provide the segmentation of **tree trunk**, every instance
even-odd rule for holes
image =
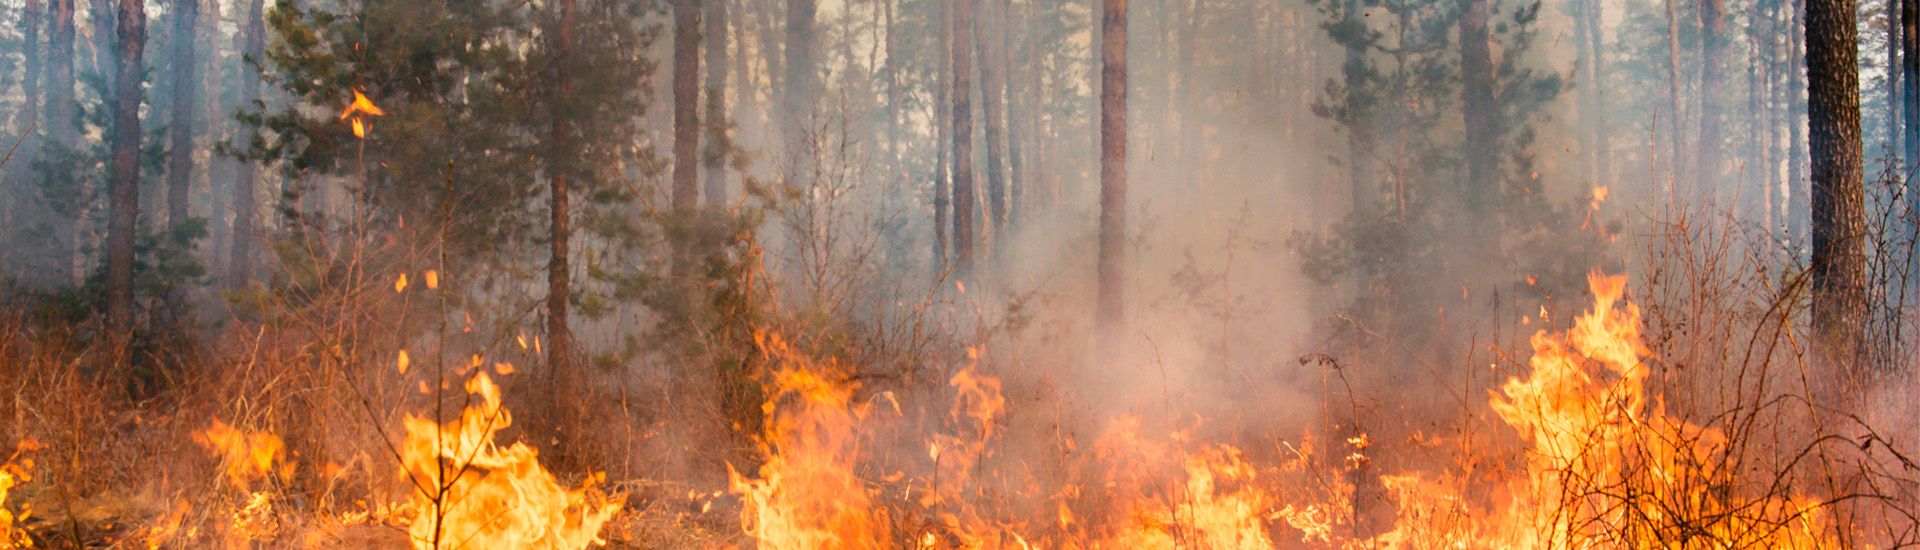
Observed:
[[[0,175],[8,184],[8,217],[17,232],[0,241],[0,259],[6,262],[6,272],[21,281],[38,275],[29,267],[36,254],[25,247],[17,230],[39,224],[45,217],[33,190],[31,165],[39,150],[38,137],[29,139]],[[16,114],[15,125],[24,133],[44,133],[44,114],[40,105],[40,83],[43,76],[43,50],[41,38],[41,26],[45,19],[45,7],[42,0],[27,0],[22,19],[23,60],[22,83],[22,102]]]
[[[785,62],[786,73],[783,103],[783,124],[786,149],[791,159],[790,184],[803,189],[811,187],[815,170],[816,153],[807,141],[813,130],[812,110],[816,85],[814,66],[815,19],[816,5],[815,0],[787,0],[787,8]]]
[[[44,51],[41,42],[41,25],[45,18],[43,0],[26,0],[22,17],[22,51],[23,55],[22,86],[23,100],[19,108],[15,124],[23,129],[35,124],[42,115],[39,103]],[[22,157],[15,157],[14,162],[22,161]]]
[[[886,101],[887,121],[885,141],[885,163],[886,172],[883,182],[889,205],[887,211],[889,215],[896,210],[891,206],[897,203],[899,191],[898,186],[903,179],[899,149],[899,106],[902,96],[897,75],[901,59],[897,44],[894,18],[895,0],[880,0],[884,11],[883,16],[885,63],[882,74],[883,83],[887,91]]]
[[[1787,0],[1774,0],[1772,4],[1773,12],[1768,18],[1768,46],[1769,82],[1772,87],[1770,105],[1766,110],[1770,128],[1767,153],[1766,190],[1768,208],[1765,227],[1768,235],[1776,239],[1784,237],[1784,224],[1787,198],[1783,192],[1783,184],[1787,179],[1782,178],[1785,151],[1781,143],[1786,134],[1788,103],[1788,51],[1792,38],[1781,18],[1786,17]]]
[[[44,130],[54,144],[70,149],[76,146],[75,106],[75,65],[76,15],[75,0],[51,0],[51,34],[49,42],[46,98],[46,126]],[[61,212],[49,207],[51,212],[49,246],[35,279],[43,286],[67,285],[73,282],[77,242],[78,212]]]
[[[950,97],[952,104],[951,117],[952,167],[954,198],[953,210],[954,269],[964,278],[969,274],[973,257],[975,191],[973,177],[971,82],[971,27],[974,0],[953,0],[954,6],[951,19],[951,75],[953,84]]]
[[[126,363],[125,346],[134,324],[133,268],[136,225],[139,208],[139,155],[141,127],[139,113],[142,100],[143,53],[146,36],[146,18],[144,0],[120,0],[117,31],[118,41],[115,56],[116,71],[110,158],[110,208],[107,244],[107,269],[104,285],[107,307],[107,329],[115,345],[116,362],[124,369]]]
[[[568,315],[570,284],[569,243],[571,239],[569,202],[571,166],[569,160],[572,154],[570,121],[564,117],[554,117],[551,125],[545,169],[549,182],[550,217],[547,308],[547,364],[549,380],[553,380],[574,365],[570,356],[571,338]],[[559,0],[556,4],[556,28],[550,40],[554,55],[554,79],[559,91],[557,99],[562,100],[571,96],[570,66],[571,28],[574,0]]]
[[[109,78],[115,77],[113,59],[117,46],[116,34],[117,30],[115,0],[90,0],[92,23],[93,68],[96,74]]]
[[[1499,192],[1501,179],[1499,171],[1497,113],[1493,90],[1494,68],[1492,63],[1488,23],[1489,13],[1488,0],[1462,0],[1459,33],[1461,42],[1462,102],[1466,138],[1464,156],[1469,171],[1466,192],[1467,216],[1479,229],[1492,228],[1492,219],[1500,213],[1494,204]],[[1498,243],[1488,242],[1487,247]]]
[[[1589,36],[1592,29],[1586,24],[1588,11],[1594,9],[1595,0],[1573,0],[1576,54],[1574,82],[1577,102],[1577,112],[1582,125],[1575,131],[1580,151],[1577,164],[1580,171],[1579,178],[1583,185],[1596,185],[1597,177],[1596,147],[1594,141],[1594,132],[1590,131],[1597,123],[1598,113],[1595,102],[1599,87],[1592,69],[1595,50]]]
[[[1790,239],[1796,248],[1806,245],[1809,231],[1808,225],[1811,215],[1807,182],[1810,171],[1806,135],[1807,123],[1807,67],[1805,26],[1807,21],[1805,12],[1806,0],[1791,0],[1794,5],[1794,32],[1786,33],[1790,41],[1788,101],[1789,110],[1788,125],[1790,137],[1789,146],[1789,182],[1788,213]]]
[[[1015,36],[1026,37],[1031,31],[1024,29],[1017,33],[1012,25],[1011,1],[1001,0],[998,12],[1001,38],[998,42],[1000,50],[999,65],[1004,68],[1009,98],[1007,104],[1008,202],[1007,227],[1016,229],[1023,215],[1023,210],[1027,210],[1023,152],[1022,139],[1030,134],[1022,130],[1025,124],[1030,124],[1035,118],[1030,110],[1025,108],[1033,99],[1032,90],[1026,88],[1029,81],[1022,76],[1033,74],[1030,70],[1023,74],[1012,61]]]
[[[1355,38],[1345,43],[1342,75],[1345,86],[1345,102],[1347,125],[1348,171],[1351,206],[1353,213],[1364,213],[1371,209],[1374,197],[1371,163],[1368,159],[1371,140],[1371,109],[1366,90],[1368,86],[1366,61],[1367,49],[1363,41]],[[1361,0],[1339,0],[1346,2],[1342,15],[1342,25],[1351,28],[1364,25],[1360,19],[1364,9]]]
[[[1906,85],[1902,90],[1902,101],[1904,105],[1903,148],[1910,164],[1920,164],[1920,124],[1916,124],[1915,119],[1920,117],[1920,85],[1916,85],[1920,78],[1920,0],[1899,0],[1900,8],[1899,24],[1902,28],[1901,37],[1903,54],[1900,58],[1900,73]],[[1909,182],[1907,197],[1915,197],[1916,187],[1910,184],[1914,179],[1910,176],[1905,179]]]
[[[1591,78],[1593,109],[1595,116],[1588,129],[1592,134],[1593,159],[1596,185],[1607,186],[1612,185],[1610,132],[1607,94],[1606,69],[1604,43],[1604,28],[1601,24],[1603,4],[1600,0],[1583,0],[1587,10],[1583,23],[1588,29],[1588,39],[1591,43]]]
[[[253,247],[262,240],[255,220],[259,210],[256,198],[258,161],[247,160],[236,163],[231,189],[233,194],[233,214],[227,275],[227,285],[232,288],[248,287],[254,270]],[[265,34],[264,17],[264,0],[249,0],[244,27],[244,57],[239,61],[240,109],[251,109],[260,98],[260,71],[252,64],[244,62],[247,57],[260,59],[264,51]],[[256,134],[250,126],[236,122],[234,127],[238,145],[243,148],[249,147]]]
[[[948,260],[948,230],[951,225],[950,214],[951,202],[949,184],[949,141],[952,128],[947,121],[951,121],[952,60],[953,56],[951,27],[953,0],[942,0],[935,3],[937,7],[936,25],[938,29],[937,78],[935,85],[934,125],[936,136],[936,163],[932,176],[934,188],[934,247],[933,266],[937,273],[945,270]]]
[[[989,225],[988,233],[996,251],[1002,243],[1006,218],[1006,188],[1003,167],[1005,157],[1004,132],[1006,121],[1002,107],[1004,95],[1004,79],[994,47],[998,40],[994,14],[997,4],[1006,0],[974,0],[981,3],[979,16],[973,18],[977,27],[974,38],[981,79],[981,96],[984,120],[984,136],[987,152],[986,166]]]
[[[198,21],[198,0],[173,0],[173,92],[170,128],[170,154],[167,169],[167,201],[169,226],[177,230],[189,220],[189,193],[193,170],[193,136],[195,125],[194,109],[198,100],[198,80],[195,74],[197,60],[195,56],[196,28]]]
[[[1681,91],[1683,86],[1680,75],[1680,63],[1678,33],[1678,24],[1674,4],[1675,0],[1665,0],[1666,21],[1668,29],[1667,38],[1669,69],[1669,114],[1666,118],[1672,122],[1668,125],[1671,133],[1668,172],[1668,191],[1671,199],[1685,194],[1674,188],[1674,182],[1683,182],[1687,181],[1682,174],[1683,152],[1687,150],[1685,143],[1684,117],[1681,111],[1683,103]]]
[[[1729,40],[1725,30],[1725,0],[1702,0],[1698,3],[1702,26],[1701,90],[1714,91],[1701,94],[1700,133],[1698,145],[1698,164],[1695,171],[1695,198],[1709,198],[1715,195],[1723,170],[1722,163],[1724,139],[1722,129],[1726,95],[1723,91],[1731,88],[1727,74]]]
[[[706,126],[709,132],[704,191],[707,204],[718,208],[727,205],[726,189],[727,185],[726,162],[732,148],[729,139],[729,119],[727,115],[728,31],[728,0],[709,0],[705,25],[707,77],[706,82]]]
[[[674,166],[670,201],[675,214],[684,214],[697,206],[699,197],[697,174],[700,125],[696,112],[699,98],[700,50],[700,5],[698,0],[673,0],[672,5],[673,19],[673,96]],[[672,246],[674,254],[671,271],[677,277],[683,277],[691,271],[690,253],[686,239],[676,239]]]
[[[1811,162],[1811,207],[1813,326],[1829,354],[1851,378],[1848,382],[1863,382],[1860,362],[1866,318],[1865,221],[1855,6],[1854,0],[1807,0],[1805,29],[1809,93],[1808,131]]]
[[[1899,70],[1901,63],[1900,46],[1902,42],[1900,25],[1898,21],[1901,0],[1885,0],[1884,17],[1887,26],[1886,45],[1887,75],[1884,89],[1887,112],[1885,131],[1890,164],[1897,164],[1902,152],[1899,146],[1900,138],[1902,100],[1900,91],[1902,75]]]
[[[1096,322],[1102,334],[1110,343],[1125,330],[1124,285],[1126,215],[1128,78],[1127,49],[1128,0],[1102,0],[1101,51],[1102,82],[1100,100],[1101,135],[1099,236],[1098,241]]]

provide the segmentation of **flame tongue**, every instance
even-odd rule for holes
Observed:
[[[495,434],[512,423],[507,411],[501,407],[499,391],[484,371],[467,381],[466,390],[480,400],[462,411],[460,418],[443,425],[410,415],[404,420],[407,436],[401,451],[407,475],[416,486],[414,501],[416,515],[408,532],[417,550],[456,548],[475,550],[578,550],[600,541],[598,531],[621,506],[612,503],[596,504],[586,489],[566,490],[538,463],[536,450],[520,442],[503,449],[494,444]]]

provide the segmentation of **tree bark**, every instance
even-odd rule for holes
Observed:
[[[571,336],[568,317],[570,284],[569,242],[571,237],[569,203],[572,147],[570,121],[565,117],[554,117],[551,124],[545,168],[549,182],[550,216],[547,309],[547,365],[550,382],[573,366],[570,354]],[[555,99],[563,100],[571,96],[570,68],[572,43],[571,20],[574,9],[574,0],[558,0],[555,5],[556,13],[555,31],[550,38],[555,60],[554,77],[559,93]]]
[[[1118,338],[1125,328],[1124,296],[1125,238],[1126,225],[1128,76],[1127,53],[1128,0],[1102,0],[1101,53],[1102,79],[1100,109],[1101,154],[1100,159],[1100,208],[1098,245],[1096,322],[1103,335],[1111,341]]]
[[[732,148],[729,138],[729,119],[727,115],[728,33],[728,0],[708,0],[705,25],[707,77],[706,82],[706,127],[708,131],[708,150],[705,155],[706,165],[704,193],[708,206],[724,207],[728,201],[726,190],[727,186],[726,161]]]
[[[227,285],[232,288],[244,288],[250,285],[254,268],[253,251],[255,244],[262,241],[255,222],[259,210],[255,192],[258,186],[256,161],[249,160],[236,163],[231,189],[234,212],[232,224],[227,274]],[[244,29],[244,57],[239,61],[240,109],[251,109],[260,98],[259,86],[262,74],[254,65],[246,62],[246,58],[261,59],[264,52],[265,33],[264,18],[264,0],[249,0]],[[249,147],[256,134],[249,126],[235,122],[234,128],[239,147]]]
[[[1696,178],[1694,183],[1696,198],[1708,198],[1714,195],[1723,172],[1723,116],[1725,108],[1725,90],[1730,89],[1727,73],[1729,40],[1725,30],[1725,0],[1701,0],[1698,4],[1702,27],[1701,89],[1713,91],[1701,94],[1701,108],[1700,117],[1701,131],[1698,141],[1698,164],[1695,171]]]
[[[783,125],[787,151],[791,159],[790,184],[803,189],[811,187],[815,170],[816,153],[808,143],[809,135],[813,130],[812,111],[816,86],[814,66],[815,19],[816,5],[815,0],[787,0],[787,8],[785,62],[786,73],[783,103]]]
[[[1000,60],[995,49],[1000,31],[994,28],[996,4],[1005,0],[975,0],[981,3],[979,16],[973,18],[979,28],[975,31],[974,44],[980,68],[984,131],[986,150],[987,199],[989,214],[989,235],[996,251],[1003,240],[1007,212],[1005,176],[1003,165],[1005,158],[1004,130],[1006,122],[1003,106],[1005,78],[998,66]]]
[[[193,136],[195,125],[195,108],[199,93],[199,81],[195,74],[197,60],[195,53],[198,17],[198,0],[173,0],[173,92],[170,128],[170,152],[167,170],[167,191],[168,225],[176,230],[188,221],[190,209],[190,185],[193,172]]]
[[[139,154],[141,126],[139,116],[142,95],[143,57],[146,34],[146,18],[144,0],[120,0],[115,55],[116,72],[110,152],[110,207],[107,243],[107,269],[104,284],[107,307],[107,327],[115,346],[116,363],[124,369],[126,364],[125,347],[133,327],[134,317],[133,274],[135,232],[139,206]]]
[[[698,0],[673,0],[673,96],[674,166],[670,201],[675,214],[684,214],[697,206],[699,197],[697,174],[699,164],[698,149],[700,126],[696,111],[699,100],[700,48],[700,5]],[[690,251],[684,239],[676,239],[673,244],[674,254],[671,272],[677,277],[688,275],[691,267]]]
[[[952,102],[951,117],[953,195],[953,211],[954,269],[964,278],[969,274],[973,258],[974,232],[974,209],[976,202],[973,174],[971,83],[971,25],[973,17],[973,0],[953,0],[954,8],[951,19],[951,74],[953,86],[950,97]]]
[[[1811,161],[1811,207],[1813,326],[1829,354],[1856,382],[1862,381],[1859,361],[1866,318],[1865,219],[1855,9],[1854,0],[1807,0],[1805,27],[1809,98],[1808,132]]]

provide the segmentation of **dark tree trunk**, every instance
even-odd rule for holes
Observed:
[[[988,233],[996,251],[1003,240],[1006,217],[1006,189],[1003,165],[1005,158],[1004,132],[1006,121],[1003,106],[1005,80],[995,48],[999,31],[994,27],[996,4],[1005,0],[974,0],[980,2],[980,12],[973,19],[977,24],[974,40],[979,67],[986,148],[987,203],[989,216]]]
[[[971,28],[974,0],[953,0],[955,6],[951,19],[951,75],[953,84],[950,97],[952,102],[951,119],[953,196],[953,212],[954,268],[963,278],[971,271],[974,245],[974,210],[977,198],[973,178],[971,82]]]
[[[1128,0],[1102,0],[1101,51],[1102,83],[1100,101],[1101,134],[1099,235],[1098,242],[1096,322],[1105,338],[1116,339],[1125,328],[1124,299],[1125,236],[1126,224],[1128,75],[1127,56]]]
[[[726,162],[731,150],[729,138],[729,119],[727,115],[728,33],[728,0],[709,0],[705,27],[707,76],[706,81],[706,126],[708,130],[708,150],[705,155],[706,170],[704,188],[706,203],[720,208],[727,203],[726,189],[727,185]]]
[[[697,109],[699,97],[700,51],[700,6],[697,0],[674,0],[672,4],[673,18],[673,98],[674,164],[671,203],[675,210],[685,211],[694,207],[698,201],[698,146],[700,131]]]
[[[1900,7],[1899,24],[1902,28],[1901,37],[1903,53],[1900,57],[1900,75],[1906,85],[1902,90],[1902,102],[1904,106],[1903,142],[1902,147],[1910,164],[1920,164],[1920,124],[1916,124],[1915,119],[1920,117],[1920,85],[1915,84],[1920,81],[1920,0],[1898,0]],[[1909,185],[1907,196],[1914,197],[1915,187]],[[1906,181],[1913,182],[1910,176]]]
[[[700,5],[698,0],[673,0],[672,7],[674,21],[673,72],[672,89],[673,93],[674,159],[673,181],[670,200],[674,211],[683,214],[698,206],[699,190],[697,178],[700,125],[696,112],[699,98],[700,48]],[[689,273],[691,265],[688,244],[683,238],[673,243],[674,255],[671,271],[677,276],[684,276]]]
[[[256,198],[258,161],[247,160],[236,163],[231,184],[234,211],[230,241],[231,248],[228,261],[227,284],[234,288],[243,288],[249,285],[254,268],[253,251],[255,244],[262,241],[255,221],[259,207]],[[252,109],[260,98],[259,87],[262,74],[254,65],[246,62],[245,58],[260,59],[264,51],[265,34],[264,17],[264,0],[249,0],[245,19],[243,57],[239,62],[240,109]],[[243,148],[248,148],[255,135],[250,126],[235,123],[236,144]]]
[[[1714,196],[1721,177],[1724,139],[1722,126],[1726,95],[1723,91],[1731,88],[1727,74],[1729,40],[1725,30],[1725,0],[1702,0],[1698,3],[1702,26],[1702,38],[1701,89],[1713,91],[1702,94],[1700,117],[1701,131],[1698,142],[1698,157],[1694,185],[1695,198],[1708,198]]]
[[[570,121],[564,117],[553,117],[547,144],[549,149],[544,168],[549,181],[550,218],[547,307],[547,365],[550,381],[571,369],[573,364],[570,354],[571,338],[568,315],[570,284],[569,243],[571,236],[569,202],[571,167],[569,160],[572,154]],[[550,39],[555,61],[554,80],[559,92],[555,99],[563,101],[571,95],[570,67],[571,29],[574,0],[559,0],[556,4],[556,28]]]
[[[1805,29],[1808,72],[1809,108],[1808,126],[1811,163],[1811,230],[1812,244],[1813,326],[1830,356],[1858,380],[1867,306],[1865,256],[1865,220],[1855,6],[1854,0],[1807,0]]]
[[[1498,107],[1494,102],[1493,81],[1495,77],[1491,55],[1488,23],[1489,13],[1488,0],[1462,0],[1459,27],[1462,79],[1462,104],[1466,138],[1464,156],[1468,169],[1465,195],[1469,220],[1484,229],[1499,212],[1493,203],[1498,195],[1501,181],[1498,155]]]
[[[804,189],[812,186],[817,152],[807,143],[813,130],[812,112],[816,87],[814,65],[815,20],[816,0],[787,0],[785,64],[786,71],[782,121],[788,153],[791,157],[791,184]]]
[[[110,150],[110,206],[107,243],[107,269],[104,284],[107,307],[107,329],[116,345],[117,362],[125,366],[124,346],[133,327],[134,317],[133,274],[135,232],[139,208],[139,170],[140,126],[139,113],[142,100],[143,53],[146,36],[146,18],[144,0],[120,0],[117,31],[118,43],[115,53],[116,72]]]
[[[189,194],[193,171],[193,136],[195,125],[195,106],[199,96],[199,81],[195,74],[197,60],[195,56],[196,28],[198,21],[198,0],[173,0],[173,92],[170,128],[170,154],[167,169],[167,201],[169,226],[177,229],[188,221],[190,209]]]
[[[47,57],[46,126],[44,130],[54,144],[67,148],[76,147],[75,104],[75,65],[76,15],[75,0],[51,0],[51,33]],[[76,256],[78,212],[62,212],[50,207],[51,212],[49,228],[48,250],[41,268],[35,278],[43,286],[72,284]]]

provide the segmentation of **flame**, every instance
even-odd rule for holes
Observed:
[[[495,434],[511,424],[510,414],[502,407],[499,390],[484,371],[467,380],[466,391],[479,399],[461,411],[459,418],[444,424],[410,415],[403,420],[407,435],[401,449],[405,476],[415,487],[413,502],[416,512],[408,532],[416,550],[459,548],[474,550],[578,550],[603,541],[597,533],[620,507],[586,487],[568,490],[538,463],[536,450],[521,442],[502,448],[495,443]]]
[[[342,112],[339,116],[340,120],[351,120],[351,125],[356,138],[365,138],[365,126],[363,122],[363,117],[370,116],[381,116],[386,114],[383,110],[376,106],[359,90],[352,91],[354,99]],[[404,282],[400,286],[404,286]]]
[[[868,409],[851,401],[858,383],[835,381],[844,377],[828,374],[838,369],[838,364],[818,364],[797,353],[778,335],[757,333],[754,341],[767,355],[783,359],[784,364],[772,372],[767,383],[766,432],[758,444],[766,459],[752,479],[729,468],[729,489],[742,498],[741,524],[746,534],[757,540],[762,550],[825,550],[886,548],[879,523],[870,512],[872,495],[854,467],[859,454],[860,425]]]
[[[29,548],[33,546],[32,541],[25,529],[18,526],[31,516],[31,506],[23,503],[17,512],[10,510],[5,506],[9,493],[18,483],[31,480],[32,459],[18,457],[20,453],[29,450],[37,450],[39,446],[38,442],[32,439],[26,439],[20,444],[15,454],[4,465],[0,465],[0,549]]]
[[[1361,529],[1358,480],[1377,467],[1370,454],[1378,442],[1366,432],[1341,435],[1342,452],[1316,459],[1311,431],[1296,445],[1282,442],[1284,460],[1260,465],[1231,444],[1198,443],[1193,430],[1151,425],[1134,415],[1111,420],[1089,452],[1063,452],[1067,481],[1057,489],[1041,490],[1030,519],[1010,505],[1024,489],[1001,471],[1007,462],[993,461],[1006,428],[1001,381],[976,369],[981,348],[967,348],[969,366],[948,379],[954,395],[947,428],[921,443],[926,469],[913,474],[875,467],[880,459],[862,453],[881,427],[868,400],[843,364],[800,354],[777,334],[757,333],[756,344],[775,363],[765,377],[767,425],[758,445],[766,461],[751,476],[730,470],[730,488],[743,501],[742,526],[762,549],[825,550],[912,547],[923,549],[1268,549],[1298,541],[1310,547],[1403,549],[1426,548],[1584,549],[1695,546],[1822,548],[1836,545],[1819,500],[1756,492],[1733,481],[1740,466],[1727,460],[1728,439],[1719,431],[1670,416],[1646,386],[1650,353],[1640,339],[1639,309],[1624,300],[1625,278],[1591,275],[1595,303],[1565,333],[1535,332],[1529,372],[1510,379],[1487,399],[1492,413],[1520,434],[1522,444],[1493,450],[1525,468],[1503,478],[1453,470],[1377,474],[1383,526]],[[905,499],[892,500],[892,487],[904,487]],[[1414,442],[1439,445],[1435,437],[1421,435]]]
[[[247,491],[252,482],[262,479],[271,474],[276,474],[283,478],[292,477],[294,465],[283,461],[284,445],[280,437],[267,432],[238,430],[217,419],[206,429],[192,435],[193,441],[223,461],[227,479],[236,489]],[[274,466],[276,462],[282,463],[277,470]]]

